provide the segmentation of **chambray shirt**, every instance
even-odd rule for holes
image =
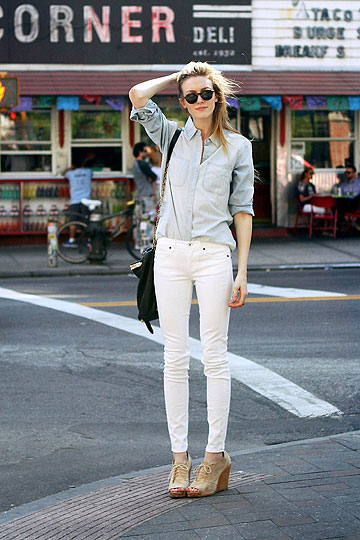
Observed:
[[[199,240],[228,245],[233,251],[236,245],[229,227],[233,220],[234,214],[241,212],[253,215],[253,194],[254,174],[251,143],[242,135],[228,131],[224,132],[228,143],[228,156],[213,135],[204,141],[204,154],[201,162],[202,148],[201,132],[195,127],[191,118],[189,118],[174,148],[169,165],[164,197],[157,232],[157,238],[164,237],[186,241]],[[177,128],[177,122],[168,120],[153,101],[149,100],[144,107],[132,110],[130,118],[142,124],[152,141],[158,145],[163,156],[162,165],[162,176],[165,167],[168,148],[173,135]]]

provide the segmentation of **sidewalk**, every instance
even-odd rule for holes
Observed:
[[[63,492],[23,506],[0,515],[0,540],[113,540],[123,538],[138,540],[228,540],[254,539],[281,540],[360,540],[360,431],[350,433],[232,453],[232,470],[228,490],[206,498],[170,499],[167,494],[167,480],[169,466],[119,476]]]
[[[313,268],[318,268],[334,266],[345,267],[349,266],[360,267],[360,236],[335,239],[324,237],[314,238],[310,240],[305,236],[289,236],[277,238],[254,238],[252,242],[249,259],[249,270]],[[46,246],[0,246],[0,277],[41,277],[100,274],[121,274],[130,272],[129,266],[133,261],[123,244],[111,244],[106,263],[101,265],[87,263],[80,265],[71,265],[59,259],[57,268],[48,268],[47,251]],[[233,255],[235,268],[236,266],[236,251]]]

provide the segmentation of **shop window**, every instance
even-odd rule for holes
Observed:
[[[14,112],[6,112],[0,113],[0,147],[1,157],[0,164],[1,172],[5,173],[36,172],[50,172],[52,168],[51,118],[51,109],[47,110]]]
[[[317,169],[334,169],[354,160],[354,111],[303,110],[299,111],[291,111],[291,129],[292,133],[291,146],[291,171],[298,172],[302,171],[305,166],[311,166]]]
[[[106,172],[114,171],[121,172],[123,167],[122,150],[122,145],[121,112],[110,109],[97,109],[95,110],[86,109],[72,112],[71,120],[72,138],[72,153],[71,157],[73,165],[80,166],[86,159],[90,157],[94,164],[92,168],[95,170]]]

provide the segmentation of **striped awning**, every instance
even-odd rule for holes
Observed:
[[[148,79],[164,76],[168,72],[150,71],[34,71],[12,72],[8,71],[8,76],[18,76],[21,95],[106,95],[126,95],[131,87],[135,84]],[[241,83],[242,94],[249,95],[360,95],[360,72],[308,71],[232,71],[224,73],[230,78]],[[176,86],[171,86],[161,93],[168,95],[173,95],[177,93]]]

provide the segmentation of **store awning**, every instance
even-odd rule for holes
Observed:
[[[8,71],[8,76],[18,76],[21,95],[126,95],[133,84],[149,79],[164,76],[167,72],[141,71],[38,71],[12,72]],[[246,72],[233,71],[225,73],[228,77],[241,83],[243,95],[360,95],[360,72],[353,72],[275,71],[258,71]],[[176,94],[176,88],[172,86],[162,93],[167,95]]]

